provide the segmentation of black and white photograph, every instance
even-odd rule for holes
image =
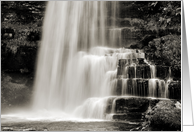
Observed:
[[[182,131],[182,91],[181,89],[182,83],[181,39],[182,1],[1,1],[1,131]]]

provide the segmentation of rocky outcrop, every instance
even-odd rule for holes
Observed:
[[[149,109],[146,113],[145,119],[146,117],[146,122],[142,123],[142,125],[141,130],[154,131],[162,130],[163,131],[180,131],[181,129],[181,105],[179,102],[171,100],[165,100],[167,101],[162,100],[164,101],[159,101],[154,107]]]
[[[154,98],[137,97],[133,97],[127,96],[129,97],[113,97],[109,98],[109,102],[106,108],[106,117],[110,117],[108,119],[119,121],[120,121],[141,122],[142,127],[139,127],[138,130],[179,130],[180,128],[181,122],[181,106],[180,102],[179,102],[175,100]],[[160,125],[162,125],[166,127],[167,128],[161,128]]]

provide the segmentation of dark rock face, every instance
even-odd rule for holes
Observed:
[[[115,97],[109,97],[108,102],[107,100],[107,105],[105,111],[106,114],[110,114],[112,110],[113,99],[114,101]]]
[[[113,116],[113,120],[124,120],[122,121],[126,120],[124,121],[137,122],[141,122],[142,120],[141,121],[142,115],[142,113],[140,112],[130,112],[132,113],[122,114],[114,114]]]
[[[112,106],[113,107],[115,107],[111,109],[113,110],[114,108],[114,114],[112,113],[113,114],[112,117],[113,120],[123,120],[133,122],[142,122],[144,117],[143,118],[143,113],[148,109],[149,105],[150,98],[144,98],[128,97],[118,97],[114,99]],[[107,109],[109,109],[108,106]],[[107,114],[109,114],[108,112]]]
[[[172,81],[169,85],[169,89],[170,95],[169,93],[169,98],[174,99],[181,99],[181,82],[179,81]]]
[[[125,89],[125,94],[129,95],[145,97],[151,96],[152,97],[158,97],[176,99],[180,99],[181,97],[181,88],[180,83],[173,81],[169,86],[167,90],[168,80],[171,76],[171,67],[167,66],[157,65],[153,65],[151,66],[145,63],[143,58],[138,58],[136,59],[120,59],[118,63],[117,76],[119,78],[116,89],[114,95],[121,95],[124,85],[128,85]],[[155,92],[150,94],[150,88]],[[125,84],[126,82],[126,78],[127,80],[127,84]],[[155,79],[152,78],[156,77],[155,78]],[[152,79],[154,80],[149,80]]]
[[[117,98],[112,98],[111,97],[110,102],[112,101],[112,107],[114,107],[114,115],[112,112],[112,109],[110,105],[106,108],[110,110],[105,113],[108,114],[112,113],[112,119],[115,120],[123,120],[133,122],[143,122],[142,125],[142,130],[144,128],[152,130],[168,130],[168,128],[170,128],[169,130],[180,130],[181,120],[181,116],[180,111],[181,113],[181,107],[179,102],[178,104],[175,100],[161,99],[144,98],[132,97],[115,97]],[[166,127],[165,129],[158,125],[162,125]],[[170,125],[173,124],[172,126]]]
[[[151,70],[149,65],[145,63],[143,58],[139,58],[135,59],[131,59],[133,60],[127,59],[120,59],[118,63],[117,75],[119,78],[122,77],[127,78],[127,77],[132,79],[133,78],[142,78],[147,79],[151,78]],[[171,76],[171,73],[169,71],[169,66],[156,65],[155,67],[156,71],[156,78],[163,79],[167,78],[167,77]],[[131,66],[132,63],[136,64],[136,66]],[[124,70],[127,70],[125,74],[124,71]],[[128,77],[127,75],[128,73]]]
[[[146,65],[144,68],[144,73],[143,76],[144,74],[143,78],[151,78],[151,75],[150,66]]]
[[[147,64],[144,62],[144,58],[137,58],[139,66],[140,65]]]
[[[147,109],[149,105],[149,99],[143,98],[119,98],[121,99],[117,99],[116,102],[116,106],[115,113],[123,113],[138,112],[145,112]]]
[[[137,79],[136,84],[137,82],[137,96],[147,97],[148,95],[148,89],[149,91],[148,86],[148,80]]]
[[[172,76],[174,80],[181,80],[181,74],[180,70],[175,69],[177,68],[172,67],[171,69],[172,73]]]
[[[128,70],[128,76],[130,79],[135,78],[135,67],[129,67]]]
[[[156,69],[157,73],[156,72],[156,77],[163,79],[167,77],[169,74],[169,67],[166,66],[156,65]]]

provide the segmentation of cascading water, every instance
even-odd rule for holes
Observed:
[[[40,47],[36,78],[34,88],[35,88],[33,104],[34,109],[60,110],[70,114],[76,115],[83,118],[102,118],[103,109],[102,108],[105,102],[103,98],[111,95],[113,90],[117,83],[116,78],[117,61],[123,53],[123,51],[117,49],[104,47],[104,46],[115,47],[115,43],[109,43],[112,38],[106,39],[107,31],[107,25],[106,18],[108,17],[107,10],[107,6],[111,7],[113,27],[115,24],[116,10],[117,6],[116,2],[93,1],[93,2],[77,2],[49,2],[48,5],[44,22],[42,42]],[[97,112],[96,115],[88,111]],[[79,116],[76,111],[79,111]]]
[[[122,95],[127,95],[128,91],[127,89],[128,85],[127,86],[128,79],[123,79],[122,82]]]
[[[60,113],[60,118],[65,118],[69,117],[87,119],[112,119],[112,116],[105,115],[108,106],[111,110],[111,114],[115,113],[117,99],[126,96],[159,97],[164,98],[168,98],[168,84],[163,80],[159,80],[156,76],[156,66],[148,64],[145,58],[145,54],[139,50],[133,49],[117,48],[122,46],[121,39],[121,29],[116,26],[117,10],[118,6],[117,2],[93,1],[73,1],[65,2],[48,2],[44,23],[42,41],[39,51],[38,62],[34,87],[33,110],[43,111],[45,117],[59,113]],[[138,63],[138,59],[143,59],[149,66],[149,70],[141,67]],[[124,60],[126,63],[119,67],[120,60]],[[119,87],[121,81],[121,92]],[[112,21],[108,22],[108,17]],[[169,78],[171,73],[169,68]],[[142,81],[145,77],[147,80]]]

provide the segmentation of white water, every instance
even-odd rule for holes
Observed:
[[[122,79],[122,95],[127,95],[128,91],[127,89],[128,85],[127,81],[128,83],[128,79]]]
[[[56,110],[60,110],[70,115],[82,118],[95,118],[102,119],[107,98],[106,97],[111,95],[117,85],[116,75],[117,73],[117,60],[125,57],[127,50],[112,48],[116,45],[111,41],[118,38],[113,33],[109,39],[106,38],[107,32],[107,28],[106,20],[108,16],[107,11],[107,5],[111,8],[112,13],[109,17],[113,17],[112,25],[114,26],[117,6],[116,2],[93,1],[93,2],[77,2],[49,2],[48,5],[44,22],[43,37],[39,53],[36,78],[34,88],[35,88],[33,104],[33,109],[45,109],[51,111]],[[118,44],[117,47],[121,45]]]

